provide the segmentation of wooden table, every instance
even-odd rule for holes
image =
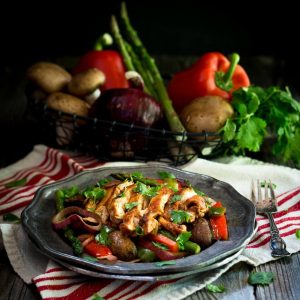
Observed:
[[[285,258],[253,268],[245,263],[239,263],[233,267],[217,280],[215,284],[223,284],[226,288],[226,292],[218,294],[216,293],[211,293],[203,289],[184,299],[186,300],[209,299],[224,299],[228,300],[241,299],[245,299],[249,300],[254,299],[282,299],[287,300],[296,299],[300,299],[300,274],[299,270],[300,262],[300,253],[296,253],[289,257]],[[21,278],[15,273],[11,266],[5,251],[3,249],[0,253],[0,300],[17,300],[15,299],[26,300],[41,299],[41,298],[36,288],[33,284],[29,285],[25,284]],[[259,271],[272,272],[275,276],[274,282],[267,286],[251,286],[246,282],[251,271]]]

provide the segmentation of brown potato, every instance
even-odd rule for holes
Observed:
[[[222,128],[228,118],[232,116],[234,112],[232,106],[227,101],[220,97],[216,96],[206,96],[197,98],[185,107],[180,114],[180,118],[184,126],[188,132],[200,132],[204,131],[209,132],[217,132],[221,128]]]
[[[58,92],[64,88],[71,80],[71,76],[68,72],[58,65],[53,63],[45,62],[38,62],[32,66],[28,69],[27,74],[28,79],[34,83],[44,91],[48,93]]]

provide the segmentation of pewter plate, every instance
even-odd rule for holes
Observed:
[[[231,185],[208,176],[185,171],[175,168],[162,165],[123,167],[113,167],[101,168],[83,172],[67,179],[61,180],[43,187],[38,190],[31,204],[22,212],[22,223],[26,232],[29,236],[45,254],[54,259],[62,260],[71,265],[73,264],[85,268],[112,274],[135,275],[166,273],[185,272],[206,267],[215,263],[237,252],[243,245],[246,240],[253,234],[255,221],[255,207],[251,202],[236,191]],[[145,176],[157,178],[157,171],[167,171],[173,173],[179,180],[188,180],[192,185],[206,193],[210,197],[217,200],[221,200],[227,211],[227,215],[229,234],[229,240],[225,241],[218,241],[208,248],[198,254],[189,256],[175,261],[173,265],[160,266],[155,263],[101,262],[94,262],[88,261],[80,257],[75,256],[70,246],[52,229],[51,220],[56,213],[55,206],[55,190],[62,188],[68,188],[75,185],[82,189],[89,185],[93,185],[102,178],[107,177],[112,173],[124,172],[128,173],[137,172],[142,172]]]

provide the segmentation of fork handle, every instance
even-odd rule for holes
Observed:
[[[272,250],[272,251],[271,255],[274,257],[280,257],[289,256],[290,254],[286,249],[286,244],[282,238],[281,239],[280,234],[273,217],[272,214],[273,213],[266,213],[267,216],[269,220],[270,226],[270,235],[271,233],[270,247]]]

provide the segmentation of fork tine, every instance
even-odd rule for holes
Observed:
[[[252,178],[251,185],[251,200],[255,206],[256,203],[256,199],[255,190],[255,184],[253,179]]]
[[[266,179],[264,181],[265,194],[265,198],[264,198],[267,202],[269,200],[268,191],[268,183]]]
[[[277,201],[273,187],[273,185],[270,179],[269,182],[269,186],[271,195],[271,199],[273,203],[277,206]]]
[[[261,181],[257,180],[257,191],[258,197],[257,201],[260,202],[262,201],[262,197],[261,190],[260,182]]]

